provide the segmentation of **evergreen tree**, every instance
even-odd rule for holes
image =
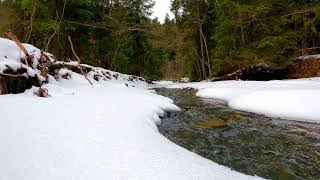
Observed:
[[[187,76],[194,80],[200,80],[232,72],[238,69],[259,63],[266,63],[275,68],[284,66],[291,63],[290,57],[307,48],[320,46],[320,6],[319,0],[219,0],[212,1],[204,0],[171,0],[172,12],[176,17],[172,20],[166,15],[164,24],[160,24],[157,19],[151,20],[150,16],[154,5],[154,0],[35,0],[1,0],[0,5],[0,32],[3,33],[8,30],[14,31],[22,42],[27,42],[56,55],[58,59],[65,60],[73,56],[66,37],[71,36],[74,42],[76,50],[83,62],[126,73],[144,76],[148,78],[160,79],[164,74],[166,78],[178,78]]]

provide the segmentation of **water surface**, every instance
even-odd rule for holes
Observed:
[[[170,113],[163,119],[159,129],[162,134],[177,144],[206,158],[240,172],[251,175],[257,175],[265,178],[278,180],[310,179],[320,179],[320,125],[316,124],[292,121],[288,121],[232,110],[219,101],[210,99],[203,99],[195,96],[196,91],[192,89],[157,89],[158,94],[171,98],[183,110],[180,112]]]

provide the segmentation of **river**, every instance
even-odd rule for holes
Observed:
[[[168,112],[167,116],[162,119],[159,129],[162,134],[175,143],[193,152],[213,161],[231,168],[237,171],[250,175],[255,175],[269,179],[279,180],[310,179],[320,179],[320,124],[315,124],[296,121],[289,121],[248,113],[232,110],[221,102],[216,100],[199,98],[195,96],[196,90],[190,89],[162,89],[156,89],[158,94],[171,98],[181,108],[181,112]]]

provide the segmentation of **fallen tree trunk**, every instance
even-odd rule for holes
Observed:
[[[121,75],[120,73],[114,72],[101,68],[95,67],[81,63],[80,59],[75,51],[70,36],[69,39],[72,51],[77,59],[77,62],[73,61],[67,62],[57,61],[54,56],[28,44],[25,43],[26,47],[11,33],[6,33],[15,41],[0,39],[0,46],[5,48],[7,51],[0,51],[1,54],[0,59],[0,94],[14,94],[21,93],[28,89],[32,88],[34,86],[41,88],[35,93],[41,97],[46,97],[51,95],[41,86],[53,79],[59,80],[60,78],[71,79],[75,73],[82,74],[88,82],[92,85],[94,80],[99,81],[105,81],[114,79],[123,81],[132,82],[143,81],[149,84],[153,83],[152,81],[148,81],[143,78],[129,75]],[[21,61],[20,51],[27,56],[30,61]]]
[[[17,76],[11,75],[5,74],[7,75],[1,74],[0,75],[0,94],[14,94],[23,93],[26,89],[30,89],[33,86],[40,86],[40,84],[37,77],[28,78],[24,76]]]
[[[232,73],[228,74],[224,76],[216,77],[212,78],[211,81],[234,80],[245,80],[260,81],[279,80],[284,79],[288,79],[289,77],[287,66],[286,68],[278,69],[273,69],[266,64],[258,64],[256,65],[248,66],[248,67],[241,69],[238,70]]]
[[[211,81],[234,80],[245,80],[264,81],[273,80],[292,79],[305,78],[316,77],[320,77],[320,55],[312,56],[305,58],[299,59],[295,59],[292,64],[285,67],[276,69],[272,68],[265,64],[259,64],[247,67],[226,75],[225,76],[215,77],[211,79]]]

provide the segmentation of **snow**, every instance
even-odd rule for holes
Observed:
[[[8,39],[2,38],[0,36],[0,62],[7,60],[13,61],[20,64],[21,58],[25,56],[24,54],[16,44],[15,42]],[[41,51],[41,50],[37,48],[32,45],[23,43],[24,48],[25,47],[29,54],[33,56],[36,60],[40,59]],[[35,70],[38,65],[38,61],[33,61],[33,64],[32,66]],[[53,55],[49,53],[45,53],[53,62],[53,59],[51,58]]]
[[[15,42],[7,39],[3,38],[0,37],[0,73],[3,74],[5,70],[9,68],[13,70],[13,71],[17,71],[19,68],[23,68],[27,70],[27,71],[24,75],[24,76],[29,77],[33,77],[37,76],[40,82],[46,81],[45,80],[45,78],[41,76],[41,72],[37,69],[38,65],[38,58],[39,60],[41,54],[41,50],[29,44],[23,44],[23,45],[26,49],[30,55],[34,57],[32,67],[29,67],[21,63],[21,59],[25,56],[24,54],[16,44]],[[50,58],[52,55],[49,53],[44,53]]]
[[[167,139],[158,132],[157,124],[161,123],[160,117],[165,115],[165,111],[179,111],[178,107],[174,105],[172,100],[158,95],[154,90],[148,90],[151,86],[142,78],[123,74],[75,62],[56,62],[86,67],[93,69],[87,75],[94,85],[90,85],[84,76],[64,68],[58,70],[57,77],[49,76],[48,83],[41,86],[51,95],[46,98],[41,98],[34,95],[40,87],[33,87],[21,94],[0,95],[0,180],[22,180],[73,180],[128,179],[132,180],[173,179],[213,179],[222,180],[237,179],[241,180],[254,179],[262,179],[258,177],[245,175],[201,157],[175,144]],[[40,56],[40,50],[28,44],[24,44],[30,54],[36,57],[33,64],[33,68],[27,67],[20,62],[21,52],[12,41],[0,38],[0,68],[1,74],[9,66],[13,68],[25,67],[29,76],[40,73],[35,67]],[[61,78],[66,74],[70,75],[68,79]]]
[[[47,98],[40,98],[35,96],[36,87],[18,95],[0,95],[1,122],[0,127],[0,142],[2,146],[0,150],[0,179],[50,180],[112,179],[251,179],[261,179],[253,176],[247,176],[203,158],[174,144],[159,133],[156,124],[161,122],[159,116],[163,116],[165,110],[176,111],[180,109],[174,105],[172,100],[155,94],[151,91],[141,88],[129,88],[122,84],[111,81],[95,82],[95,86],[90,86],[85,78],[79,74],[71,72],[71,80],[61,79],[42,87],[47,89],[51,97]]]
[[[312,59],[319,59],[320,58],[320,54],[316,54],[314,55],[310,55],[300,56],[295,59],[301,60]]]
[[[29,67],[22,63],[21,62],[21,58],[25,56],[15,42],[4,38],[0,38],[0,74],[4,74],[6,70],[11,69],[15,72],[21,68],[26,69],[26,73],[22,75],[28,77],[34,77],[37,75],[40,83],[46,82],[46,78],[42,76],[39,67],[39,60],[41,56],[41,50],[29,44],[22,44],[26,49],[28,51],[29,55],[33,57],[32,67]],[[44,53],[49,59],[51,64],[59,64],[75,66],[79,66],[83,68],[89,68],[88,76],[93,82],[97,78],[98,81],[111,81],[117,83],[124,83],[129,87],[135,86],[142,87],[146,87],[148,83],[144,78],[123,74],[115,72],[98,67],[91,66],[86,64],[80,64],[76,61],[62,62],[64,61],[57,61],[52,54],[45,52]],[[62,68],[56,72],[59,77],[71,75],[68,69]],[[49,81],[54,81],[53,77],[49,77]],[[81,76],[80,74],[76,74],[75,77]]]
[[[148,87],[148,84],[144,78],[130,75],[124,74],[117,72],[98,67],[91,66],[86,64],[80,64],[76,61],[62,62],[64,61],[56,61],[55,64],[62,64],[67,65],[78,66],[93,69],[87,74],[89,78],[93,81],[95,80],[95,75],[98,79],[98,81],[110,81],[110,82],[126,84],[129,86],[134,87],[141,87],[145,88]],[[65,68],[59,70],[58,75],[62,76],[66,74],[70,74],[71,71]]]
[[[20,61],[22,54],[22,53],[19,48],[13,41],[3,38],[0,37],[0,50],[1,48],[0,55],[0,61],[7,60],[12,60],[16,62],[20,62]]]
[[[205,98],[212,98],[225,101],[231,108],[238,110],[256,113],[268,116],[291,120],[304,121],[316,123],[320,123],[320,110],[318,112],[320,99],[320,78],[311,78],[307,79],[288,80],[274,81],[268,81],[264,82],[258,81],[228,81],[210,82],[188,83],[181,84],[177,83],[161,83],[157,86],[171,88],[192,88],[199,89],[197,96]]]

